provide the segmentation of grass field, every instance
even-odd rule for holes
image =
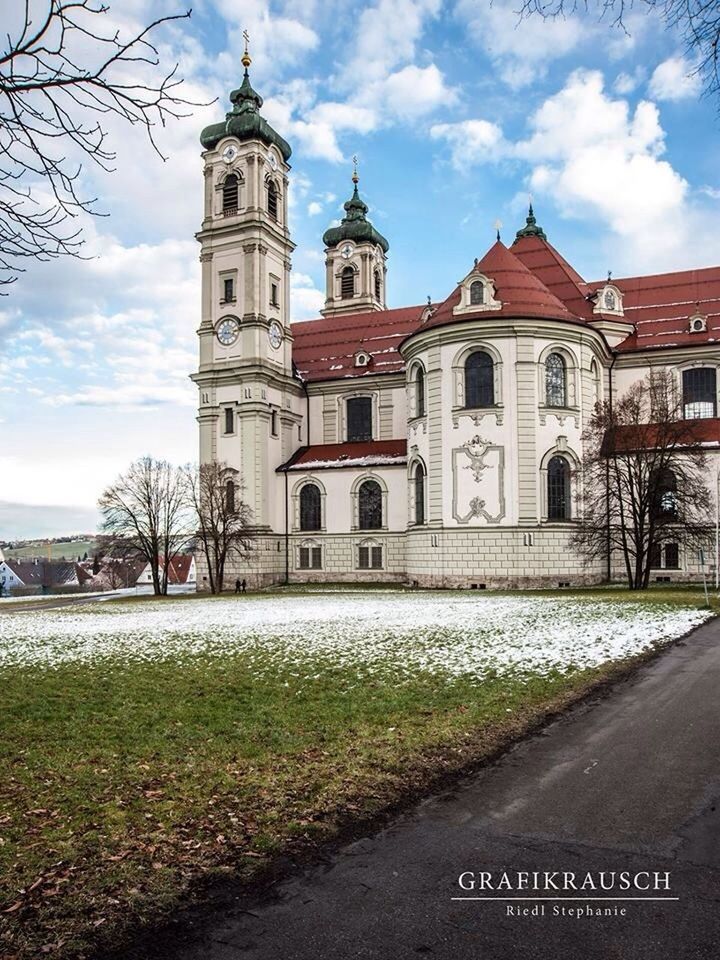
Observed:
[[[153,920],[197,889],[198,877],[252,877],[278,850],[327,838],[353,820],[372,817],[444,775],[479,760],[618,669],[685,632],[709,616],[696,593],[663,591],[641,597],[598,592],[588,596],[477,595],[364,590],[221,598],[122,601],[51,610],[0,614],[0,680],[3,692],[0,747],[0,957],[77,956],[94,940],[115,941],[128,924]]]
[[[87,553],[88,557],[92,557],[96,549],[96,542],[92,539],[87,540],[50,543],[41,540],[29,542],[21,547],[7,548],[3,552],[8,559],[30,559],[37,558],[57,560],[64,558],[69,561],[76,561],[78,556],[82,558]]]

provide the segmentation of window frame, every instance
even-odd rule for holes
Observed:
[[[358,529],[364,531],[374,531],[384,529],[384,501],[382,488],[378,480],[372,477],[366,477],[359,485],[357,489],[358,511]],[[373,502],[363,503],[363,495],[368,496],[371,489],[372,491]]]
[[[717,418],[717,392],[718,386],[717,367],[710,365],[694,365],[681,370],[682,410],[684,419],[690,420]],[[687,399],[689,391],[687,381],[691,379],[699,380],[699,374],[708,374],[708,381],[712,380],[712,388],[709,383],[704,391],[695,386],[695,395],[706,393],[708,398],[712,392],[712,399]],[[708,404],[712,412],[704,412],[697,408],[689,414],[688,408],[693,407],[698,408]]]
[[[269,216],[275,223],[280,223],[280,202],[281,194],[274,180],[269,177],[266,187],[266,208]]]
[[[345,439],[347,443],[356,442],[371,442],[374,438],[374,406],[373,397],[366,394],[344,397],[345,431]],[[367,404],[367,411],[369,418],[367,425],[367,430],[363,432],[362,436],[351,437],[351,417],[350,413],[351,405],[353,410],[358,410],[358,401],[362,401]]]
[[[554,452],[547,462],[546,473],[546,514],[548,522],[562,523],[572,520],[572,497],[571,466],[566,456],[559,452]],[[552,492],[552,485],[558,480],[553,475],[553,467],[554,463],[563,463],[563,482],[564,488],[562,498],[563,502],[562,515],[554,515],[553,504],[558,496]]]
[[[223,435],[226,436],[235,434],[235,420],[236,420],[234,408],[230,406],[225,406],[224,411],[225,419]]]
[[[495,388],[495,367],[494,360],[491,354],[483,348],[476,348],[466,356],[463,363],[464,375],[464,409],[477,409],[496,407]],[[474,386],[477,392],[475,397],[471,397],[470,362],[476,357],[486,357],[488,362],[473,366],[477,371],[478,379],[483,373],[487,381],[483,384],[480,379]],[[483,402],[489,396],[489,402]],[[485,396],[482,395],[485,389]]]
[[[545,372],[545,406],[552,409],[566,409],[568,405],[568,388],[567,363],[563,354],[555,350],[547,354],[544,362]],[[555,369],[554,374],[551,368],[551,362]],[[557,391],[556,396],[552,396],[553,390]]]
[[[322,492],[319,486],[315,481],[310,480],[303,483],[298,493],[298,529],[302,532],[317,532],[323,530],[323,499]],[[311,489],[316,491],[317,500],[312,506],[313,514],[316,510],[316,514],[317,526],[306,526],[304,511],[304,498],[309,495]]]

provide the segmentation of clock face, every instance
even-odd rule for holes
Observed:
[[[278,166],[277,160],[274,154],[270,152],[267,159],[270,166],[273,170],[276,170]]]
[[[269,342],[274,349],[278,349],[282,343],[283,337],[282,329],[277,321],[272,321],[269,327],[268,332]]]
[[[234,161],[238,154],[238,148],[232,144],[228,144],[222,152],[222,158],[225,163],[229,164]]]
[[[227,318],[220,322],[216,332],[218,341],[224,346],[230,346],[238,340],[239,332],[239,324],[235,319]]]
[[[347,243],[341,248],[340,252],[343,259],[349,259],[353,252],[353,248],[351,244]]]

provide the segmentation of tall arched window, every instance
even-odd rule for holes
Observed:
[[[359,528],[365,530],[380,529],[382,525],[382,491],[378,482],[373,480],[366,480],[361,485],[358,492]]]
[[[236,509],[235,504],[235,482],[231,479],[226,482],[225,502],[226,500],[226,512],[229,514],[234,514]]]
[[[415,515],[415,523],[422,526],[425,522],[425,471],[423,465],[419,463],[415,466],[414,477]]]
[[[355,289],[354,271],[352,267],[347,266],[342,270],[341,279],[341,299],[352,299],[354,295]]]
[[[653,511],[655,519],[667,521],[677,519],[678,512],[677,493],[677,479],[673,471],[667,468],[653,475]]]
[[[552,407],[565,407],[567,402],[566,377],[566,367],[564,359],[559,353],[550,353],[545,362],[545,373],[546,405]]]
[[[484,285],[481,281],[477,280],[471,283],[470,288],[470,305],[480,305],[484,303]]]
[[[689,419],[714,418],[716,414],[716,403],[717,379],[715,367],[698,367],[683,371],[683,400],[684,418]]]
[[[471,408],[489,406],[494,405],[494,379],[493,362],[489,354],[483,351],[476,351],[469,356],[465,363],[465,406]]]
[[[222,192],[223,204],[223,212],[226,213],[237,210],[238,206],[239,184],[238,177],[231,172],[226,178],[223,184]]]
[[[416,371],[415,380],[415,415],[419,417],[424,416],[426,411],[425,404],[425,376],[423,368],[418,366]]]
[[[301,488],[300,495],[300,529],[303,531],[316,531],[321,529],[321,495],[319,487],[313,483],[307,483]]]
[[[567,460],[561,456],[553,456],[549,462],[547,472],[547,488],[548,520],[565,520],[570,519],[570,468]]]
[[[382,286],[380,272],[377,268],[374,272],[374,277],[375,297],[378,301],[382,299]]]
[[[276,222],[278,219],[278,193],[274,181],[270,180],[268,183],[267,192],[267,205],[268,213]]]

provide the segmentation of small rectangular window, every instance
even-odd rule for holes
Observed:
[[[370,565],[370,551],[369,547],[365,546],[359,546],[359,569],[369,569]]]
[[[278,284],[272,281],[271,286],[271,293],[270,302],[271,306],[275,307],[279,307],[279,295]]]
[[[311,550],[311,561],[312,569],[321,569],[322,564],[321,559],[322,552],[321,547],[313,547]]]
[[[299,563],[300,569],[310,569],[310,549],[307,547],[301,547],[299,550]]]
[[[271,432],[272,436],[278,436],[277,411],[272,410],[271,415]]]
[[[232,278],[225,278],[224,281],[224,289],[223,298],[226,303],[234,301],[234,282]]]
[[[382,546],[373,546],[371,549],[371,564],[373,569],[382,569]]]
[[[234,431],[234,411],[229,407],[225,409],[225,434],[232,434]]]

